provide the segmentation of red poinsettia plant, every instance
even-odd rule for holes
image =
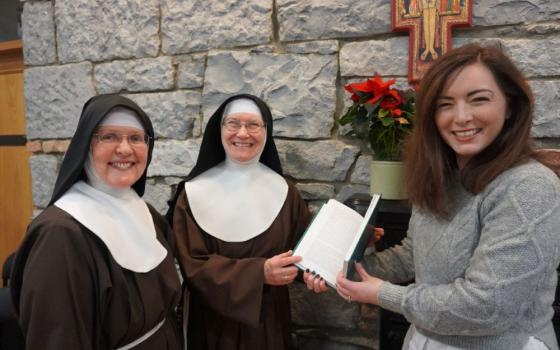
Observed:
[[[401,90],[390,87],[395,83],[394,79],[385,81],[377,74],[372,78],[362,82],[349,84],[344,87],[346,91],[350,93],[353,103],[338,121],[340,125],[351,124],[351,130],[346,134],[369,142],[377,160],[400,160],[405,137],[411,133],[415,114],[415,90]]]

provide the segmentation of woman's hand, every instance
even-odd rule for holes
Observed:
[[[297,275],[298,269],[292,265],[302,260],[301,256],[292,256],[292,249],[290,251],[280,254],[266,260],[264,266],[264,275],[265,283],[271,285],[286,285],[292,283]]]
[[[384,229],[382,228],[376,227],[374,228],[373,241],[375,242],[379,241],[384,235]]]
[[[341,273],[338,274],[337,279],[337,291],[340,296],[349,302],[354,301],[373,304],[377,305],[379,302],[379,291],[381,286],[384,281],[378,278],[369,275],[359,262],[355,264],[356,270],[363,281],[355,282],[344,278]]]
[[[375,227],[371,225],[367,225],[367,228],[372,231],[372,235],[368,243],[368,246],[370,246],[374,245],[374,243],[380,240],[384,235],[384,229],[379,227]]]
[[[309,272],[308,273],[308,269],[304,274],[303,278],[309,290],[313,290],[314,292],[319,293],[324,292],[328,290],[328,288],[324,279],[317,274],[313,274]]]

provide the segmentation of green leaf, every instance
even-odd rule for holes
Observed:
[[[389,127],[394,125],[395,124],[395,120],[391,117],[386,117],[384,118],[380,116],[379,120],[380,119],[384,127]]]

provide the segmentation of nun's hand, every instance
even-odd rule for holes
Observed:
[[[264,275],[265,283],[271,285],[286,285],[292,283],[296,277],[299,269],[293,265],[303,259],[299,256],[293,256],[291,249],[290,251],[277,255],[265,261],[264,268]]]
[[[337,277],[337,291],[340,296],[349,302],[355,301],[365,303],[375,304],[378,305],[379,301],[379,294],[380,288],[384,281],[367,273],[360,263],[356,263],[355,266],[358,273],[362,280],[362,281],[357,282],[349,280],[342,276],[340,272]]]
[[[328,286],[326,284],[325,280],[318,274],[310,273],[307,269],[304,273],[304,274],[303,278],[309,290],[313,290],[316,293],[320,293],[324,292],[328,290]]]

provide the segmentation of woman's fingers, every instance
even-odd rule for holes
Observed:
[[[355,268],[359,275],[363,281],[369,280],[371,277],[363,267],[361,264],[362,263],[355,263]]]
[[[384,229],[382,228],[377,228],[377,226],[374,230],[374,241],[376,242],[384,236]]]

